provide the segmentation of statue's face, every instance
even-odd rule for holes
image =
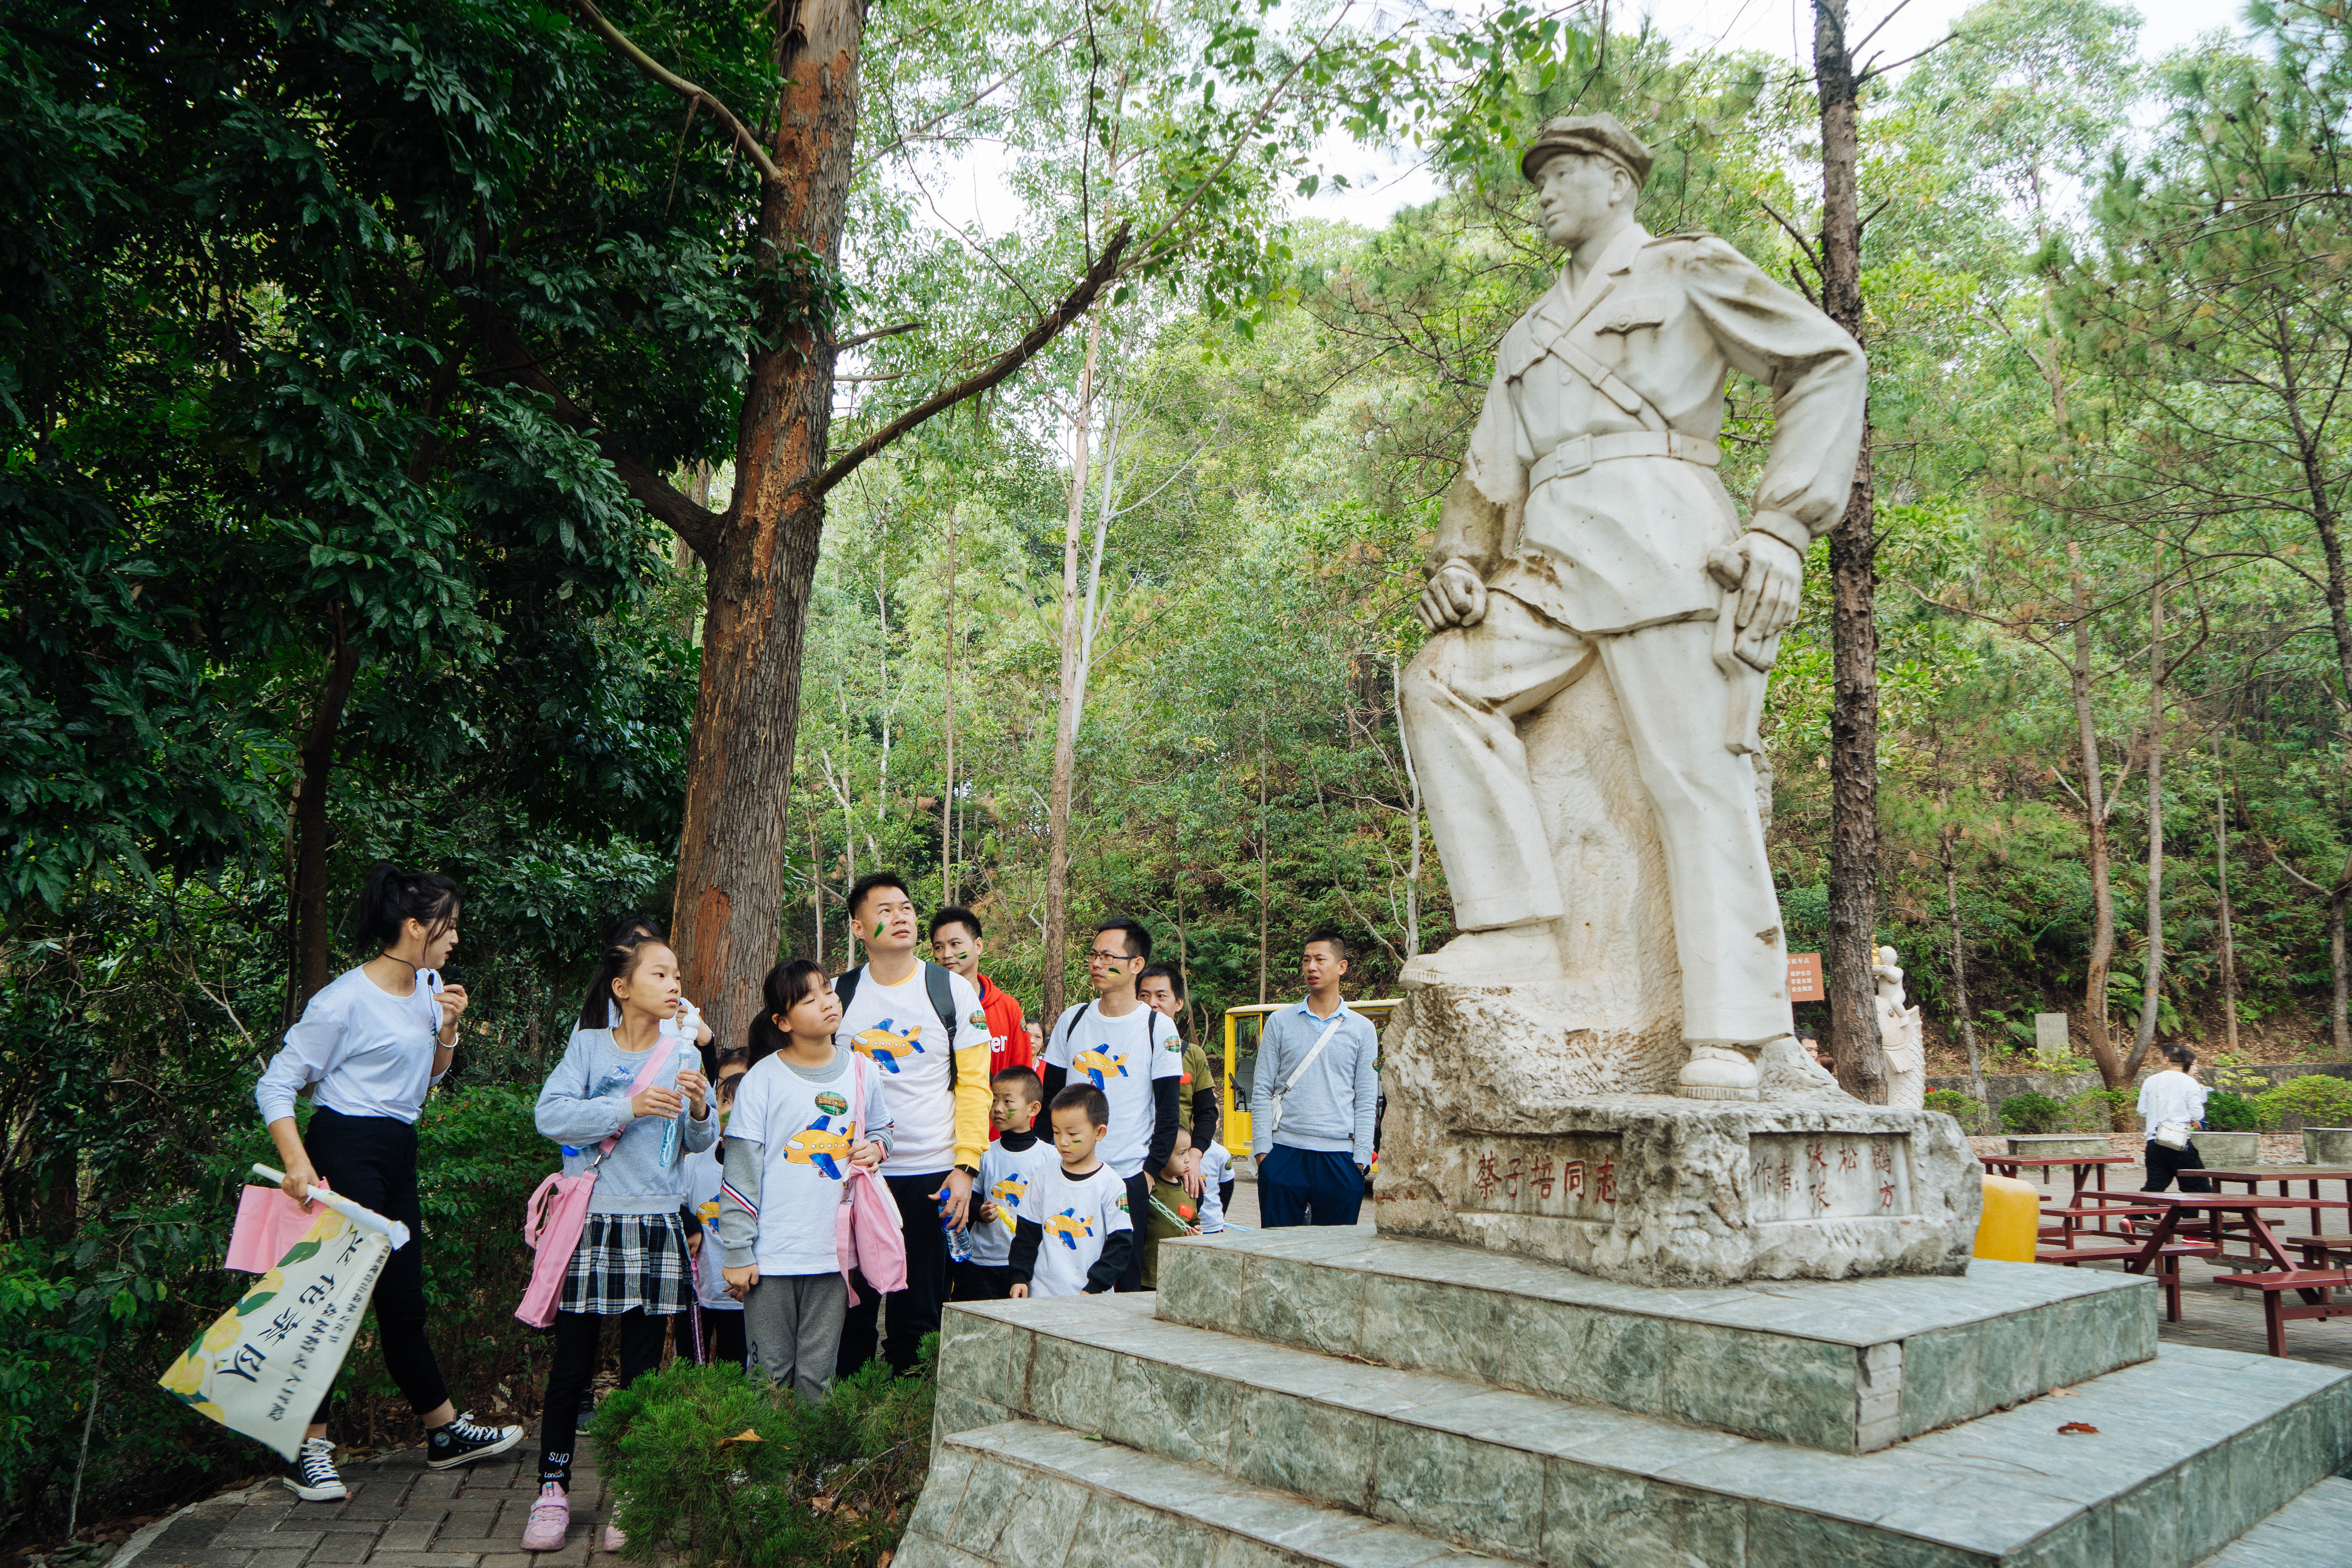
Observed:
[[[1565,248],[1575,248],[1610,225],[1632,194],[1632,181],[1618,164],[1605,157],[1564,151],[1549,157],[1537,169],[1539,216],[1549,242]]]

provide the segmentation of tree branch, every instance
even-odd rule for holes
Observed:
[[[519,330],[500,313],[485,307],[482,312],[485,342],[490,355],[499,363],[488,369],[488,378],[520,384],[546,397],[555,416],[588,436],[615,471],[629,493],[707,562],[719,542],[723,518],[694,501],[627,450],[548,376],[523,341]]]
[[[1820,256],[1814,247],[1793,225],[1768,202],[1761,202],[1762,208],[1792,237],[1818,275],[1824,271]]]
[[[667,68],[644,51],[605,18],[590,0],[574,0],[589,25],[614,50],[651,80],[688,100],[704,106],[728,129],[732,139],[761,172],[764,182],[782,184],[783,176],[753,133],[737,115],[711,93]]]
[[[871,342],[917,330],[924,323],[918,321],[910,321],[860,333],[836,342],[833,347],[836,353],[845,353]]]
[[[929,418],[995,386],[1026,363],[1085,313],[1105,288],[1117,279],[1131,234],[1131,224],[1124,220],[1070,294],[1035,322],[1021,340],[977,373],[933,395],[864,439],[827,468],[815,482],[815,493],[822,497],[871,457]]]

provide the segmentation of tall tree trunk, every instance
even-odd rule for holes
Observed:
[[[2132,1054],[2122,1069],[2126,1083],[2135,1078],[2153,1044],[2157,1029],[2165,953],[2162,896],[2165,830],[2163,795],[2164,721],[2163,602],[2160,554],[2158,584],[2151,591],[2147,768],[2148,798],[2146,889],[2146,954],[2143,973],[2143,995]]]
[[[315,706],[300,755],[302,776],[294,812],[296,845],[293,905],[296,927],[297,987],[287,1021],[289,1025],[314,994],[331,981],[332,921],[327,905],[328,803],[341,720],[355,680],[360,659],[356,647],[345,637],[339,608],[327,673]]]
[[[754,353],[740,423],[734,497],[707,557],[704,648],[691,735],[673,934],[688,995],[700,1002],[720,1040],[742,1038],[778,952],[783,908],[783,842],[795,752],[803,641],[825,508],[821,489],[835,384],[829,325],[797,309],[772,346]],[[779,121],[772,160],[784,178],[763,184],[753,247],[781,294],[801,287],[780,265],[805,247],[836,267],[852,169],[864,0],[784,0],[778,28]]]
[[[1269,990],[1267,792],[1265,736],[1262,719],[1261,742],[1258,773],[1258,855],[1259,871],[1257,899],[1258,910],[1258,1004],[1266,1004]]]
[[[1056,729],[1049,810],[1043,967],[1044,1016],[1049,1026],[1062,1014],[1066,968],[1066,896],[1070,855],[1069,821],[1074,788],[1075,746],[1083,695],[1080,684],[1084,609],[1078,570],[1084,532],[1094,379],[1101,335],[1101,317],[1090,318],[1075,421],[1063,566],[1061,638]]]
[[[2216,846],[2219,910],[2220,963],[2224,1013],[2226,1049],[2234,1056],[2239,1047],[2237,988],[2231,910],[2228,874],[2228,823],[2225,788],[2217,771]]]
[[[1979,1047],[1974,1028],[1968,987],[1965,949],[1958,903],[1956,851],[1956,829],[1951,818],[1949,787],[1940,791],[1944,819],[1940,837],[1943,865],[1947,885],[1951,963],[1956,1016],[1969,1067],[1971,1097],[1982,1104],[1986,1100]]]
[[[1832,837],[1825,980],[1833,1029],[1835,1074],[1845,1090],[1867,1103],[1885,1103],[1885,1069],[1878,1030],[1874,978],[1878,862],[1874,512],[1868,424],[1847,507],[1830,535],[1834,686],[1831,729]],[[1864,339],[1864,309],[1859,279],[1862,228],[1857,183],[1859,82],[1848,46],[1845,0],[1816,0],[1816,75],[1822,141],[1823,201],[1821,251],[1823,309],[1860,343]]]
[[[2105,803],[2099,748],[2091,694],[2092,663],[2088,586],[2082,574],[2079,545],[2070,544],[2071,581],[2074,599],[2074,657],[2068,667],[2072,699],[2076,717],[2095,921],[2084,983],[2084,1023],[2093,1058],[2107,1088],[2121,1088],[2129,1082],[2110,1040],[2107,1014],[2107,982],[2116,945],[2116,924]]]
[[[955,580],[957,539],[955,505],[950,501],[948,515],[946,604],[945,615],[944,701],[945,792],[942,798],[940,860],[943,904],[956,903],[954,842],[956,799],[955,747]]]

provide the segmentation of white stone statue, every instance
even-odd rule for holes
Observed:
[[[1918,1006],[1905,1005],[1905,973],[1898,965],[1898,953],[1890,945],[1878,948],[1873,972],[1875,983],[1875,1002],[1886,1082],[1886,1104],[1891,1108],[1916,1110],[1923,1109],[1927,1085],[1922,1018]]]
[[[1610,114],[1552,120],[1522,157],[1548,237],[1569,253],[1558,283],[1506,333],[1462,474],[1448,491],[1419,614],[1431,637],[1402,679],[1403,717],[1463,935],[1406,966],[1407,983],[1480,986],[1559,980],[1573,895],[1606,896],[1562,885],[1539,804],[1522,723],[1579,679],[1604,679],[1621,708],[1645,801],[1661,837],[1682,990],[1680,1094],[1704,1099],[1758,1099],[1760,1054],[1794,1055],[1784,935],[1762,838],[1752,765],[1765,675],[1798,608],[1805,548],[1843,513],[1853,479],[1864,409],[1865,361],[1852,337],[1721,239],[1696,233],[1653,237],[1633,216],[1654,154]],[[1726,375],[1737,369],[1771,389],[1775,435],[1745,530],[1717,473]]]

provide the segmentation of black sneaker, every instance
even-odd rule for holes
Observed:
[[[326,1438],[307,1438],[280,1480],[304,1502],[328,1502],[346,1500],[348,1492],[333,1464],[333,1444]]]
[[[488,1426],[474,1423],[467,1412],[444,1426],[433,1429],[428,1435],[427,1468],[439,1469],[470,1462],[511,1449],[520,1442],[524,1431],[520,1426]]]

